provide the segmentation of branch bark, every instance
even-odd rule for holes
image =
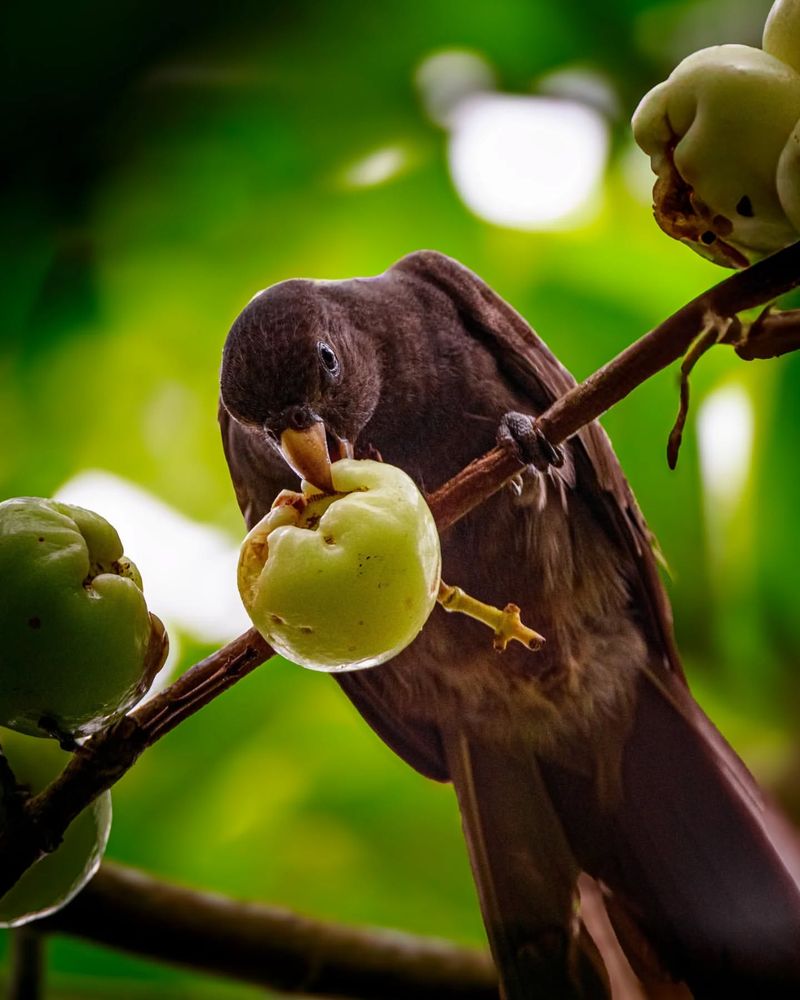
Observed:
[[[739,357],[745,361],[772,359],[800,349],[800,310],[775,311],[767,310],[750,326],[738,323],[734,324],[723,342],[731,344]]]
[[[731,276],[690,302],[559,399],[536,419],[536,426],[553,446],[558,445],[605,412],[645,381],[684,355],[711,316],[725,319],[745,310],[768,304],[800,284],[800,241]],[[521,463],[505,448],[497,447],[468,466],[428,498],[441,532],[499,490],[522,469]],[[800,347],[797,314],[793,320],[780,320],[781,314],[774,314],[769,322],[765,320],[760,334],[755,323],[750,336],[741,339],[741,326],[735,323],[728,337],[735,338],[734,328],[739,331],[739,341],[731,340],[741,358],[771,357]]]
[[[0,832],[0,897],[4,894],[34,862],[57,847],[71,821],[100,794],[111,787],[135,762],[145,749],[271,656],[273,651],[255,629],[251,629],[191,668],[166,689],[89,740],[74,753],[68,765],[58,778],[39,794],[30,798],[7,821]]]
[[[7,1000],[41,1000],[44,996],[44,939],[39,930],[26,926],[11,931],[10,966]]]
[[[69,934],[153,959],[164,960],[284,992],[376,1000],[497,1000],[496,974],[489,956],[484,952],[458,947],[449,943],[390,930],[349,928],[303,917],[287,910],[242,902],[169,885],[129,868],[105,863],[92,881],[66,908],[36,925],[41,932]]]

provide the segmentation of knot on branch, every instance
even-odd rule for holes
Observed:
[[[112,779],[112,783],[133,765],[140,755],[150,744],[147,731],[134,716],[125,714],[76,750],[75,757],[80,760],[80,767],[90,766],[96,774],[106,776]]]

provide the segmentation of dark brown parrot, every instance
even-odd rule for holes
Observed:
[[[418,638],[396,658],[379,668],[338,674],[336,679],[366,720],[391,748],[425,776],[455,785],[484,920],[506,1000],[606,995],[605,974],[579,917],[576,884],[581,871],[597,879],[621,945],[652,996],[671,980],[686,983],[696,997],[800,996],[800,854],[793,834],[689,693],[672,637],[671,612],[656,567],[650,536],[604,431],[594,422],[544,460],[519,412],[536,416],[575,383],[522,317],[463,265],[433,251],[408,255],[378,277],[336,281],[289,280],[257,294],[235,321],[223,350],[220,416],[224,448],[239,503],[249,527],[263,517],[281,488],[297,488],[297,472],[320,487],[330,484],[328,458],[379,453],[430,493],[494,444],[500,427],[530,462],[519,490],[505,489],[452,527],[442,539],[443,576],[489,604],[519,603],[525,621],[548,638],[537,654],[518,646],[496,654],[481,626],[437,608]]]

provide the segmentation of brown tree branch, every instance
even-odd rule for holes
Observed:
[[[559,399],[535,420],[537,427],[552,445],[558,445],[613,406],[646,380],[685,354],[710,317],[729,318],[745,310],[768,304],[800,284],[800,241],[731,276],[690,302]],[[504,486],[523,466],[506,448],[497,447],[468,466],[429,498],[439,529],[443,531]],[[781,322],[777,313],[767,325],[767,334],[751,333],[749,349],[742,340],[734,345],[742,358],[769,357],[800,347],[800,334],[790,331],[790,321]],[[760,338],[765,353],[757,353]]]
[[[287,910],[233,900],[166,884],[140,872],[105,863],[90,884],[63,910],[36,925],[43,933],[66,933],[152,959],[163,960],[285,992],[375,1000],[497,1000],[496,973],[487,953],[397,931],[349,928],[303,917]]]
[[[7,1000],[41,1000],[44,996],[44,939],[39,930],[26,926],[11,931],[10,966]]]
[[[772,359],[800,349],[800,310],[775,311],[766,310],[750,326],[740,323],[736,323],[721,342],[731,344],[739,357],[745,361]]]
[[[272,654],[272,650],[255,629],[251,629],[194,666],[163,691],[89,740],[75,752],[65,770],[43,791],[27,800],[23,807],[10,816],[0,832],[0,897],[14,884],[25,870],[47,852],[56,848],[72,820],[100,794],[111,787],[135,762],[141,753],[186,718],[262,663]]]

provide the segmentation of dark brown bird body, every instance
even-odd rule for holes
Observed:
[[[524,620],[546,636],[546,646],[536,655],[516,645],[495,654],[483,627],[437,608],[420,636],[400,655],[380,668],[336,675],[363,716],[394,750],[425,775],[455,784],[485,920],[507,998],[604,995],[593,948],[575,919],[575,880],[582,869],[609,887],[608,903],[623,945],[645,981],[665,976],[687,981],[698,996],[734,996],[746,984],[770,987],[776,997],[800,992],[800,854],[779,817],[764,804],[753,780],[688,694],[672,639],[669,607],[655,567],[649,536],[606,437],[595,423],[564,445],[564,465],[525,475],[520,495],[505,489],[450,529],[442,539],[443,577],[490,604],[518,603]],[[462,265],[431,251],[406,257],[380,277],[339,282],[286,282],[257,296],[237,320],[225,345],[221,416],[224,444],[239,501],[249,526],[266,513],[279,489],[298,484],[265,432],[281,433],[288,413],[306,412],[363,454],[372,446],[430,493],[493,444],[503,415],[511,411],[539,414],[574,382],[520,316]],[[315,361],[321,339],[335,350],[340,369],[335,379]]]

